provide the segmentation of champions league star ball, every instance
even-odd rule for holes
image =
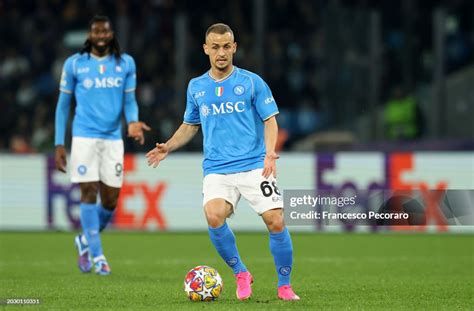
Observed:
[[[222,279],[218,273],[216,269],[206,266],[197,266],[189,271],[186,275],[184,282],[184,290],[190,300],[195,301],[212,301],[217,299],[221,293],[223,288],[223,284]]]

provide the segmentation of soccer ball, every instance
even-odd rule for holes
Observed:
[[[217,299],[221,293],[223,288],[223,284],[222,279],[216,269],[206,266],[197,266],[189,271],[186,275],[184,282],[184,290],[190,300],[195,301],[212,301]]]

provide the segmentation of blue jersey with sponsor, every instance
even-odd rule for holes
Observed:
[[[259,168],[263,168],[263,163],[266,151],[264,139],[264,121],[277,114],[278,109],[268,85],[257,74],[238,68],[234,66],[233,71],[229,76],[221,80],[216,80],[211,77],[208,72],[201,76],[193,79],[189,83],[187,93],[187,105],[183,123],[195,125],[201,124],[203,135],[204,156],[203,165],[204,175],[215,173],[223,174],[241,172]]]
[[[76,99],[75,117],[73,122],[72,135],[84,137],[110,139],[121,139],[121,118],[124,106],[124,92],[134,92],[136,87],[136,67],[133,58],[127,54],[122,54],[119,61],[112,54],[101,58],[88,53],[81,54],[77,53],[67,59],[64,65],[60,85],[60,91],[65,93],[74,94]]]

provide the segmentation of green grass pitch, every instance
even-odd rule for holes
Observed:
[[[276,276],[268,244],[268,236],[264,233],[236,233],[239,250],[244,261],[254,276],[253,295],[250,301],[240,302],[235,298],[235,283],[230,269],[226,267],[213,248],[206,233],[142,233],[106,232],[102,238],[105,251],[112,269],[112,275],[103,277],[92,274],[81,274],[76,266],[76,256],[73,244],[74,233],[4,233],[0,234],[0,298],[41,298],[41,304],[36,306],[0,306],[10,310],[26,309],[87,310],[200,310],[205,308],[211,310],[455,310],[472,310],[474,306],[473,297],[474,281],[474,235],[404,234],[325,234],[293,233],[294,252],[293,287],[303,300],[296,302],[280,302],[276,296]],[[224,290],[218,301],[205,303],[188,301],[182,288],[185,274],[190,268],[203,264],[213,266],[219,271],[224,281]]]

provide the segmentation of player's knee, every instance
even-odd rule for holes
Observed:
[[[101,203],[104,208],[110,211],[111,211],[115,210],[116,206],[117,206],[120,193],[120,188],[118,188],[110,187],[101,182],[100,189]]]
[[[111,196],[106,198],[101,202],[103,207],[108,210],[111,211],[115,210],[116,207],[118,202],[118,196]]]
[[[268,230],[273,233],[276,233],[281,232],[284,230],[285,226],[283,220],[276,220],[278,221],[274,221],[267,224]]]
[[[205,209],[205,213],[208,224],[210,227],[215,228],[222,226],[224,224],[226,217],[223,215],[222,214],[210,209]]]
[[[266,215],[264,218],[266,224],[269,231],[273,233],[275,233],[283,231],[285,227],[283,215],[280,211],[271,211],[270,214]]]
[[[217,228],[223,225],[225,221],[225,217],[223,217],[220,215],[212,213],[206,213],[206,218],[209,226],[213,228]]]
[[[210,227],[215,228],[222,226],[225,222],[226,218],[232,213],[232,208],[229,204],[228,206],[224,201],[220,202],[220,201],[209,202],[209,203],[205,205],[204,210],[207,221]]]
[[[80,185],[81,191],[81,202],[85,203],[94,204],[96,203],[97,197],[97,193],[98,189],[96,184],[94,183],[84,183]]]

